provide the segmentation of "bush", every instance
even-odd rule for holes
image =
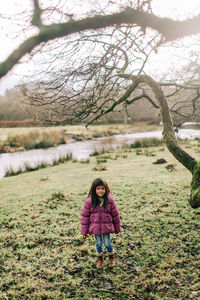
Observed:
[[[161,140],[157,138],[146,138],[138,140],[137,140],[129,146],[132,148],[136,148],[147,147],[159,146],[163,144],[163,140],[161,138]]]
[[[102,148],[98,150],[98,149],[95,148],[94,152],[89,155],[91,156],[96,156],[101,155],[107,152],[104,148],[103,146]]]
[[[22,147],[26,150],[43,148],[47,148],[56,146],[60,144],[65,144],[66,142],[65,138],[64,133],[63,131],[59,131],[53,130],[46,132],[48,131],[41,131],[35,130],[25,134],[17,135],[13,136],[13,135],[8,136],[8,137],[4,144],[7,146],[14,147]]]
[[[142,147],[141,141],[137,140],[132,144],[129,146],[132,148],[138,148]]]
[[[81,159],[79,162],[83,164],[85,164],[90,163],[90,159]]]
[[[24,172],[25,171],[21,168],[16,171],[17,170],[15,170],[11,167],[6,169],[4,177],[8,177],[18,175]]]

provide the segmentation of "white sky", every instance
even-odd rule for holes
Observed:
[[[1,1],[0,12],[0,27],[1,31],[0,42],[1,47],[0,56],[0,61],[5,60],[10,53],[23,41],[24,35],[13,38],[15,30],[15,22],[19,23],[23,20],[12,20],[12,22],[3,20],[1,15],[14,15],[18,12],[25,10],[30,10],[32,7],[32,0],[7,0],[5,1]],[[153,0],[153,10],[155,14],[159,16],[183,19],[188,16],[191,17],[198,12],[200,12],[200,0]],[[32,67],[31,63],[27,64],[20,64],[13,68],[11,72],[4,77],[0,82],[0,94],[3,94],[5,90],[10,88],[17,84],[20,79],[29,72],[31,71]],[[163,69],[167,68],[170,57],[168,53],[167,49],[163,50],[160,50],[158,54],[159,56],[160,65]],[[154,55],[155,62],[158,56]]]

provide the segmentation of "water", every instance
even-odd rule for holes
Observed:
[[[138,133],[126,134],[115,135],[111,137],[104,137],[93,140],[84,141],[71,143],[50,148],[46,149],[37,149],[20,152],[6,153],[0,154],[0,178],[3,178],[5,174],[5,171],[11,167],[13,170],[17,170],[22,167],[27,163],[32,166],[35,166],[44,162],[52,165],[53,160],[58,159],[64,156],[68,153],[72,153],[72,158],[77,160],[89,158],[90,154],[91,154],[96,150],[100,150],[103,146],[104,149],[115,148],[119,147],[124,144],[129,144],[133,143],[136,139],[147,138],[155,137],[161,139],[162,137],[162,131],[152,131],[150,132],[142,132]],[[180,129],[177,136],[182,139],[189,139],[200,138],[200,130],[188,129]]]

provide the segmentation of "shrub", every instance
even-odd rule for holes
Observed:
[[[159,146],[163,144],[163,140],[162,139],[154,138],[146,138],[138,140],[137,140],[129,146],[132,148],[136,148],[147,147]]]
[[[59,165],[60,163],[64,163],[64,162],[72,159],[72,153],[67,153],[67,154],[58,158],[59,159],[54,159],[52,165]]]
[[[99,164],[107,162],[107,158],[101,157],[102,156],[97,156],[96,159],[96,163]]]
[[[129,146],[132,148],[138,148],[142,147],[141,142],[142,141],[137,140]]]
[[[104,147],[102,147],[102,148],[98,150],[95,148],[94,152],[89,155],[91,156],[95,156],[103,154],[109,151],[106,151]]]
[[[103,171],[107,170],[107,166],[105,165],[97,165],[91,170],[96,171]]]
[[[4,177],[8,177],[18,175],[24,172],[25,171],[21,168],[20,168],[17,170],[15,170],[11,167],[6,169]]]
[[[35,130],[25,134],[17,135],[13,136],[13,135],[8,136],[7,140],[5,141],[5,145],[13,147],[23,147],[27,150],[32,149],[46,148],[56,146],[60,144],[65,144],[66,142],[64,135],[64,131],[58,131],[54,130],[48,131],[41,131]]]
[[[39,169],[39,165],[37,166],[32,166],[28,163],[27,162],[24,164],[25,170],[25,172],[29,172],[33,171],[37,169]]]
[[[85,164],[90,163],[90,159],[81,159],[79,162],[83,164]]]

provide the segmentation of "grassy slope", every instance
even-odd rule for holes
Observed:
[[[106,162],[107,170],[102,172],[92,171],[96,160],[92,158],[90,164],[67,162],[61,165],[9,178],[5,178],[0,181],[1,194],[0,198],[1,216],[1,255],[0,260],[1,270],[0,300],[9,298],[16,299],[28,298],[47,299],[185,299],[198,299],[200,293],[199,266],[200,256],[199,231],[200,210],[194,210],[190,208],[187,201],[189,196],[191,176],[167,151],[161,151],[157,149],[155,157],[148,157],[144,155],[137,156],[134,151],[126,153],[128,157],[123,159],[123,154],[119,154],[118,160],[110,160]],[[80,215],[82,207],[92,180],[101,175],[107,180],[116,200],[121,215],[122,227],[122,233],[112,238],[117,255],[117,266],[112,271],[107,267],[107,260],[103,272],[95,269],[96,258],[94,237],[90,237],[87,241],[83,241],[80,231]],[[155,165],[151,163],[158,158],[165,158],[169,163],[176,163],[176,171],[171,172],[166,170],[164,165]]]

